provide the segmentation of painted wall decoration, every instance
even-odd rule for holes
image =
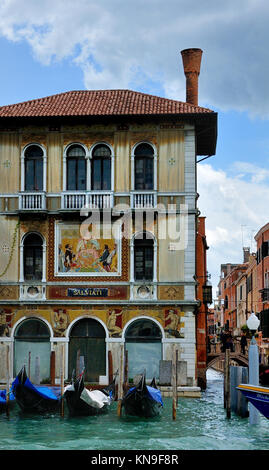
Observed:
[[[67,315],[66,310],[62,309],[58,309],[53,311],[51,317],[52,315],[51,321],[54,333],[54,336],[59,337],[64,336],[67,328],[70,322],[68,314]]]
[[[11,310],[4,309],[0,309],[0,336],[3,337],[9,337],[10,335],[11,322],[12,318],[12,314]]]
[[[165,325],[164,330],[165,328],[166,337],[169,337],[184,338],[184,334],[180,331],[181,327],[180,320],[180,311],[179,313],[177,309],[166,309],[165,312]]]
[[[107,325],[110,336],[117,337],[121,336],[122,330],[122,309],[112,309],[108,312]]]
[[[115,237],[111,234],[111,238],[105,238],[105,233],[102,226],[100,230],[100,238],[91,237],[90,234],[84,239],[81,234],[81,225],[77,223],[71,223],[57,222],[55,229],[55,276],[81,276],[120,276],[121,272],[121,245],[119,236]]]

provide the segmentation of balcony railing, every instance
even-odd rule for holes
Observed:
[[[105,192],[102,191],[98,192],[65,192],[61,194],[61,210],[80,210],[84,208],[91,210],[92,209],[108,209],[113,208],[113,192]]]
[[[19,194],[19,210],[24,211],[46,210],[46,196],[44,192],[23,192]]]
[[[157,203],[157,197],[156,193],[151,191],[151,192],[138,191],[136,192],[131,193],[131,208],[134,209],[150,209],[156,207]]]

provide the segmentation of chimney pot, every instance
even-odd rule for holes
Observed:
[[[185,49],[181,51],[182,58],[185,76],[186,76],[186,102],[194,105],[198,105],[198,79],[200,72],[200,68],[202,55],[203,51],[198,48],[191,48],[189,49]]]

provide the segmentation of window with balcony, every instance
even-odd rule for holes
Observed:
[[[67,191],[73,191],[71,190],[77,191],[81,190],[82,191],[86,190],[86,180],[87,176],[86,171],[86,155],[85,151],[83,147],[79,145],[73,145],[68,148],[66,157],[67,173]]]
[[[134,152],[135,160],[135,168],[134,189],[139,191],[148,190],[154,190],[154,151],[151,145],[146,143],[141,143],[136,147]]]
[[[31,145],[26,148],[24,155],[25,182],[24,191],[44,191],[43,184],[43,159],[44,155],[41,147],[37,145]]]
[[[111,190],[111,150],[107,145],[103,144],[97,144],[93,150],[92,155],[91,181],[91,188],[93,191],[106,190]]]
[[[42,280],[43,256],[43,240],[38,234],[32,233],[25,237],[24,241],[23,252],[23,263],[24,281],[38,281]]]

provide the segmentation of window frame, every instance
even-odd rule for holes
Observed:
[[[21,191],[24,192],[34,192],[38,193],[42,192],[46,192],[47,167],[47,155],[46,148],[41,144],[37,142],[32,142],[23,147],[23,148],[21,152]],[[26,154],[27,150],[32,146],[36,146],[40,148],[43,154],[42,159],[42,189],[34,190],[36,189],[30,190],[26,189],[26,158],[27,160]]]
[[[131,254],[130,259],[131,257],[130,270],[130,283],[143,284],[152,284],[157,283],[157,240],[153,233],[143,230],[144,231],[137,232],[134,234],[131,240],[130,251],[131,249]],[[141,233],[144,233],[148,235],[153,241],[152,245],[153,253],[153,275],[151,280],[144,279],[138,280],[136,279],[135,272],[135,240],[143,234]]]
[[[110,146],[105,143],[101,142],[103,143],[98,143],[94,145],[94,146],[91,150],[91,190],[94,191],[111,191],[112,185],[112,154]],[[97,189],[94,188],[94,165],[96,161],[100,161],[100,176],[101,188]],[[109,166],[109,172],[110,174],[108,178],[110,188],[104,188],[104,161],[109,161],[110,165]],[[95,151],[99,146],[107,147],[108,151],[109,149],[110,155],[108,156],[96,156],[94,155]]]
[[[132,149],[131,156],[131,190],[136,192],[147,192],[156,191],[157,189],[157,151],[156,147],[152,142],[148,141],[144,140],[146,141],[140,141],[135,144]],[[149,145],[152,148],[153,152],[152,156],[153,160],[153,185],[152,189],[143,189],[139,190],[135,188],[135,177],[136,165],[135,163],[136,157],[135,153],[137,148],[138,147],[143,144]]]
[[[47,247],[46,242],[42,234],[38,232],[32,231],[31,231],[24,234],[21,240],[20,247],[20,282],[31,283],[32,285],[32,283],[36,284],[46,282],[46,255]],[[42,254],[41,252],[42,268],[42,274],[41,279],[26,280],[25,277],[25,241],[29,235],[36,235],[40,237],[41,241],[41,246]]]

